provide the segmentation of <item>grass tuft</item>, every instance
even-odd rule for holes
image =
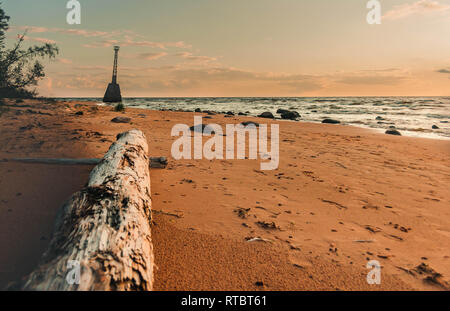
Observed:
[[[114,110],[117,112],[124,112],[125,110],[125,105],[123,103],[119,103],[115,106]]]

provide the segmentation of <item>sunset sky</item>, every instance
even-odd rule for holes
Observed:
[[[27,43],[54,42],[61,48],[57,61],[46,62],[47,77],[39,83],[40,95],[62,97],[102,97],[111,76],[113,57],[112,45],[120,45],[118,80],[124,97],[243,96],[418,96],[423,95],[450,96],[450,0],[382,0],[382,25],[370,25],[366,22],[367,0],[122,0],[79,0],[82,6],[82,25],[67,25],[66,20],[66,0],[3,0],[2,6],[11,18],[11,29],[7,36],[10,45],[19,33],[28,28]]]

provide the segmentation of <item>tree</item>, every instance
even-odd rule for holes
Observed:
[[[17,41],[11,49],[7,49],[5,44],[6,38],[5,34],[9,28],[9,21],[10,17],[5,14],[4,10],[0,6],[0,97],[32,97],[36,95],[36,90],[28,90],[32,86],[36,86],[39,80],[45,77],[44,67],[36,58],[47,58],[51,59],[55,58],[59,51],[58,47],[54,44],[47,43],[41,46],[36,45],[26,48],[21,48],[26,38],[26,31],[18,37]]]

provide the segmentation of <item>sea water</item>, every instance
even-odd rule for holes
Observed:
[[[251,116],[256,116],[265,111],[270,111],[277,117],[276,111],[280,109],[295,110],[301,115],[300,121],[309,122],[320,122],[327,117],[338,120],[345,124],[373,129],[383,132],[390,126],[394,126],[406,136],[411,136],[450,140],[450,97],[328,97],[324,98],[318,97],[307,98],[303,97],[294,98],[290,97],[265,98],[211,98],[201,97],[199,98],[124,98],[124,104],[128,107],[156,110],[175,110],[193,111],[197,108],[219,112],[226,112],[231,111],[235,113],[244,112]],[[66,98],[61,100],[73,101],[75,100],[101,102],[102,98]],[[432,129],[433,125],[440,129]]]

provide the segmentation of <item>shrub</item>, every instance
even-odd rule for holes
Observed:
[[[125,105],[123,103],[119,103],[115,106],[114,110],[117,112],[124,112],[125,110]]]
[[[26,32],[19,36],[15,45],[11,49],[5,48],[6,34],[9,28],[9,22],[10,18],[0,6],[0,93],[3,97],[18,98],[30,98],[36,96],[36,90],[29,90],[29,88],[37,85],[38,81],[45,76],[43,65],[37,59],[46,57],[51,59],[55,58],[59,51],[56,45],[47,43],[41,46],[34,45],[27,48],[21,47],[26,39]]]

